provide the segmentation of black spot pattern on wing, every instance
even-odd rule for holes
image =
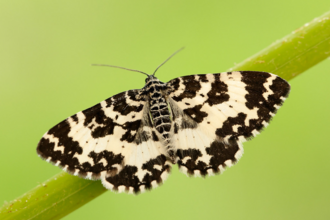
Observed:
[[[227,166],[231,166],[235,164],[242,155],[242,150],[239,145],[235,140],[230,140],[229,143],[226,143],[216,140],[203,150],[204,153],[197,149],[179,150],[177,152],[178,159],[178,163],[180,170],[187,174],[191,176],[205,176],[209,174],[216,174],[222,172]],[[207,157],[204,155],[207,154]]]
[[[204,118],[208,116],[207,112],[201,111],[202,105],[201,103],[201,105],[197,105],[191,108],[188,108],[183,111],[188,115],[194,120],[199,123],[203,121]]]
[[[266,72],[259,72],[245,71],[240,73],[243,75],[242,80],[246,85],[245,89],[249,92],[245,97],[246,99],[246,105],[249,109],[258,108],[257,115],[258,113],[258,119],[250,120],[249,122],[249,126],[245,126],[241,127],[241,131],[239,133],[243,135],[247,138],[252,137],[251,131],[255,130],[260,131],[264,127],[262,123],[265,122],[269,123],[272,117],[271,113],[276,113],[277,109],[276,106],[280,107],[284,103],[282,98],[286,98],[288,96],[290,89],[290,85],[284,80],[277,76],[271,83],[269,87],[270,91],[264,86],[267,81],[272,75]],[[262,95],[268,92],[274,93],[269,95],[267,99]]]
[[[66,119],[60,123],[49,130],[48,134],[58,137],[58,146],[65,146],[63,155],[60,151],[54,151],[55,143],[49,141],[48,139],[42,138],[39,143],[37,148],[37,152],[42,158],[46,159],[50,158],[50,162],[54,163],[60,161],[59,165],[63,167],[66,165],[68,166],[67,168],[68,172],[73,172],[77,168],[81,168],[78,159],[72,157],[76,154],[82,154],[82,149],[79,145],[79,143],[75,141],[70,137],[69,138],[68,134],[70,130],[70,127]]]
[[[290,87],[288,83],[284,80],[279,77],[277,77],[273,82],[273,83],[270,87],[270,89],[275,93],[268,97],[269,102],[271,102],[274,106],[274,104],[278,105],[282,105],[283,104],[283,100],[281,100],[281,97],[283,97],[287,98],[289,94],[290,90]]]
[[[217,141],[215,141],[209,146],[211,147],[206,148],[206,152],[210,155],[212,155],[212,156],[209,163],[210,167],[208,168],[212,168],[215,173],[219,172],[219,166],[221,165],[226,168],[225,161],[230,160],[234,164],[237,160],[235,156],[235,154],[239,151],[239,147],[237,143],[233,141],[230,142],[230,144],[225,144],[221,142]]]
[[[250,72],[242,72],[243,77],[242,80],[247,86],[245,88],[249,93],[245,96],[246,100],[247,100],[246,105],[249,109],[258,108],[258,113],[259,119],[255,121],[251,125],[248,129],[251,131],[256,127],[258,131],[264,126],[260,126],[260,125],[263,121],[268,122],[270,121],[271,117],[270,112],[275,112],[275,108],[274,105],[267,100],[261,95],[266,92],[267,92],[266,87],[265,89],[264,84],[271,75],[269,73],[259,72],[256,74],[254,74]]]
[[[182,81],[176,79],[171,82],[170,86],[173,86],[174,89],[178,89],[179,84],[183,84],[185,87],[185,88],[182,93],[178,96],[173,96],[172,98],[176,101],[182,101],[182,99],[187,98],[191,98],[189,99],[196,97],[197,90],[198,91],[199,91],[201,87],[200,82],[197,80],[196,80],[194,75],[190,76],[181,77]]]
[[[118,174],[114,176],[110,176],[106,178],[106,181],[110,183],[114,186],[113,190],[118,191],[118,187],[121,186],[126,186],[126,191],[128,191],[130,186],[134,187],[134,191],[137,192],[138,192],[139,188],[139,183],[140,183],[138,178],[136,175],[137,171],[138,171],[137,167],[133,166],[126,165]]]
[[[122,141],[126,141],[130,143],[134,141],[135,140],[136,132],[139,128],[141,125],[141,120],[137,120],[132,122],[127,122],[122,126],[126,131],[124,135],[122,136],[120,140]],[[133,133],[134,131],[134,135]]]
[[[159,141],[159,139],[155,132],[153,130],[152,135],[153,141]]]
[[[229,117],[224,123],[222,127],[217,129],[216,132],[216,133],[218,136],[223,138],[227,136],[227,135],[231,135],[234,133],[233,130],[233,125],[239,125],[244,128],[245,124],[244,122],[246,118],[246,114],[242,113],[239,113],[237,117],[233,118],[234,117]],[[242,130],[244,130],[243,128]]]
[[[210,106],[220,104],[229,100],[229,96],[226,92],[228,91],[225,83],[220,80],[220,74],[213,74],[211,83],[205,75],[199,75],[185,76],[178,79],[171,80],[167,85],[169,92],[170,96],[173,100],[177,102],[181,102],[185,98],[193,100],[196,98],[201,97],[205,98],[204,102],[200,103],[185,103],[186,107],[183,109],[185,113],[198,123],[200,123],[208,116],[208,112],[204,111],[201,111],[201,109],[206,102]],[[201,94],[197,95],[200,91],[204,83],[210,84],[210,90],[205,94]],[[179,85],[181,84],[184,85],[183,87]],[[179,91],[179,94],[175,93]]]
[[[197,163],[198,158],[203,156],[201,152],[199,150],[195,149],[191,149],[187,150],[179,150],[177,151],[177,155],[180,159],[179,158],[178,163],[179,167],[184,166],[188,169],[188,174],[192,175],[194,174],[194,170],[199,170],[201,171],[201,175],[205,175],[204,176],[208,173],[206,171],[207,165],[205,162],[199,161]],[[189,157],[188,158],[184,164],[182,160],[187,157]]]
[[[141,181],[137,176],[138,168],[135,166],[127,165],[117,174],[113,176],[106,177],[105,180],[113,185],[113,190],[118,191],[119,186],[125,186],[125,191],[129,191],[130,187],[132,187],[134,193],[139,193],[143,185],[145,190],[150,190],[152,187],[151,183],[155,180],[157,184],[161,184],[163,181],[161,175],[165,172],[170,172],[170,166],[166,164],[166,159],[165,155],[160,155],[156,158],[148,161],[142,165],[142,170],[146,170],[148,171]],[[161,167],[161,169],[156,169],[158,168],[154,166],[157,165]]]
[[[123,128],[128,131],[123,135],[122,140],[126,140],[131,143],[134,139],[134,135],[131,134],[131,131],[136,131],[140,125],[141,120],[136,120],[132,122],[128,122],[123,125],[116,123],[118,119],[118,115],[114,118],[107,117],[104,112],[102,108],[100,103],[90,108],[82,111],[86,118],[83,125],[87,126],[92,123],[96,123],[98,125],[91,127],[93,128],[92,133],[93,138],[104,137],[108,135],[112,135],[116,126],[124,127]],[[128,100],[138,101],[133,95],[134,91],[129,91],[122,93],[118,94],[113,97],[106,100],[107,106],[108,107],[114,106],[113,110],[119,113],[120,115],[125,116],[130,113],[134,112],[138,113],[142,111],[144,105],[142,102],[139,106],[129,105],[127,102],[127,97],[129,98]],[[135,91],[135,96],[138,94]]]
[[[203,160],[203,155],[200,151],[196,149],[182,150],[178,150],[177,154],[179,158],[178,163],[179,167],[183,167],[187,168],[187,173],[190,175],[194,175],[199,170],[199,175],[204,176],[208,174],[210,169],[214,173],[219,173],[220,171],[219,167],[222,166],[224,169],[226,166],[225,162],[229,160],[232,164],[236,163],[237,159],[235,155],[240,149],[238,145],[235,141],[231,141],[230,144],[224,144],[223,142],[217,141],[212,142],[210,146],[205,149],[207,154],[212,157],[207,161]]]
[[[253,109],[255,107],[261,108],[259,107],[262,106],[265,101],[265,100],[262,95],[263,93],[267,91],[263,84],[265,83],[267,79],[271,76],[269,73],[261,73],[255,74],[247,72],[241,72],[242,76],[243,76],[242,80],[246,85],[245,89],[249,92],[248,93],[245,97],[247,101],[246,105],[249,109]],[[262,104],[259,103],[262,102]]]
[[[148,175],[148,174],[144,177],[143,182],[151,182],[155,179],[157,183],[161,183],[162,182],[161,175],[164,171],[170,171],[170,166],[165,164],[166,160],[166,157],[163,155],[161,155],[154,159],[152,159],[143,164],[142,169],[144,170],[148,170],[151,174],[152,175]],[[158,165],[162,167],[161,170],[157,169],[155,169],[155,165]]]
[[[124,157],[120,154],[114,154],[114,153],[110,151],[105,150],[99,153],[96,153],[93,151],[90,152],[89,157],[91,157],[92,158],[95,165],[94,166],[90,166],[88,170],[85,170],[85,172],[93,172],[94,175],[98,177],[99,177],[101,171],[105,170],[112,175],[114,175],[118,172],[117,168],[116,168],[112,166],[117,164],[120,165],[123,163]],[[101,162],[102,159],[105,159],[106,163],[105,167],[104,165],[105,164]]]
[[[215,74],[214,77],[214,79],[215,81],[211,83],[211,90],[207,93],[208,99],[204,102],[207,103],[211,106],[223,103],[224,102],[229,100],[229,96],[226,92],[228,91],[227,86],[224,82],[220,81],[220,77],[219,74]]]
[[[78,118],[77,115],[73,115],[72,117],[73,121],[78,122]]]

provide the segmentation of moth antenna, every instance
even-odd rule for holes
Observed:
[[[171,58],[176,54],[185,48],[183,47],[181,48],[175,52],[162,63],[158,66],[152,75],[154,76],[157,70]]]
[[[118,68],[131,71],[136,72],[138,72],[146,75],[149,76],[148,74],[141,71],[127,68],[118,66],[103,64],[92,64],[92,66],[104,66]]]

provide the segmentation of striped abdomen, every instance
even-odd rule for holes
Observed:
[[[170,157],[173,157],[173,151],[168,149],[170,148],[169,141],[170,143],[169,137],[169,133],[171,128],[171,124],[170,113],[168,107],[168,105],[161,93],[160,90],[156,89],[159,86],[155,86],[150,94],[150,111],[152,118],[154,126],[159,133],[163,136],[167,144],[166,147],[168,151]]]

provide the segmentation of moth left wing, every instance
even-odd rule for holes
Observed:
[[[166,152],[163,148],[162,137],[156,135],[157,133],[150,120],[148,102],[145,98],[140,96],[140,90],[130,90],[116,95],[90,108],[80,112],[66,119],[48,131],[39,142],[37,149],[39,156],[72,174],[91,179],[101,179],[104,186],[108,189],[120,192],[132,192],[137,193],[156,186],[166,179],[171,165],[166,159]]]
[[[223,171],[227,166],[231,166],[241,157],[243,152],[242,143],[247,140],[258,134],[269,122],[288,95],[291,86],[284,80],[277,76],[270,73],[262,72],[242,71],[240,72],[228,72],[216,74],[196,75],[180,77],[172,80],[167,83],[168,89],[168,95],[167,99],[172,111],[172,144],[177,150],[177,161],[180,167],[181,171],[196,176],[217,173]]]

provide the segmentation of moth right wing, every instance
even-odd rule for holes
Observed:
[[[63,121],[48,131],[39,142],[37,149],[39,156],[72,174],[91,179],[101,179],[104,186],[108,189],[123,192],[137,193],[156,186],[166,179],[171,165],[166,159],[167,154],[163,146],[162,137],[157,136],[157,133],[150,120],[148,102],[145,98],[140,96],[140,90],[131,90],[116,95],[90,108],[76,114]]]
[[[270,121],[287,96],[290,90],[290,85],[284,80],[273,74],[264,72],[240,71],[214,74],[195,75],[180,77],[167,82],[168,92],[167,100],[171,108],[173,121],[172,130],[172,144],[177,150],[178,161],[181,171],[196,176],[217,173],[223,171],[226,167],[234,164],[241,157],[243,152],[242,143],[258,134]]]

